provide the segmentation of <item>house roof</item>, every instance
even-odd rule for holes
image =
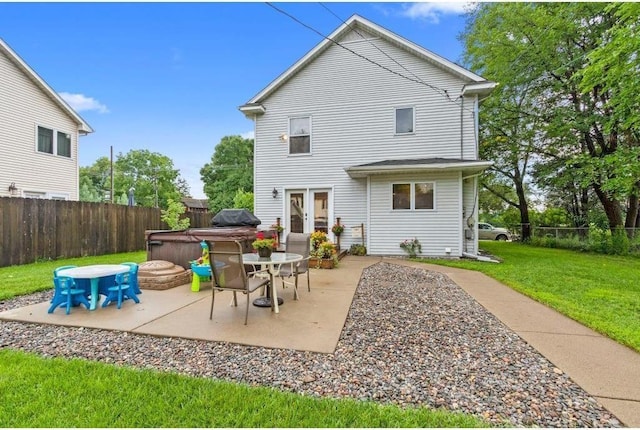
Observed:
[[[440,56],[358,15],[354,15],[299,60],[246,103],[238,108],[247,116],[265,113],[265,108],[260,104],[269,96],[332,45],[334,40],[338,40],[354,29],[362,30],[375,35],[429,62],[442,69],[460,77],[467,82],[462,92],[465,95],[481,95],[488,94],[497,84],[486,79],[468,70],[463,67]]]
[[[448,171],[461,171],[468,175],[474,175],[480,173],[494,163],[490,161],[453,159],[443,158],[422,158],[418,159],[408,159],[386,160],[347,167],[344,169],[351,178],[361,178],[373,175],[378,175],[394,173],[414,173],[425,172]]]
[[[199,209],[208,209],[208,205],[209,201],[208,199],[183,198],[181,200],[184,205],[190,208]]]
[[[94,131],[90,125],[57,94],[31,67],[0,38],[0,53],[2,53],[22,71],[26,75],[49,97],[64,111],[72,118],[75,120],[79,127],[79,131],[86,134],[91,133]]]

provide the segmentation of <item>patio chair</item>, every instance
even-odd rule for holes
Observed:
[[[130,266],[131,270],[130,271],[131,276],[130,277],[130,284],[133,288],[133,292],[137,295],[142,293],[138,282],[138,269],[139,267],[137,263],[129,262],[120,263],[120,264]]]
[[[85,295],[85,290],[81,288],[77,288],[73,278],[64,276],[56,276],[54,279],[54,298],[50,307],[47,313],[53,313],[56,308],[59,307],[66,306],[66,314],[69,314],[72,307],[77,303],[81,303],[88,309],[91,307]]]
[[[298,276],[305,273],[307,278],[308,291],[310,292],[309,265],[310,249],[310,234],[296,233],[288,233],[286,240],[286,252],[299,254],[303,256],[303,260],[295,263],[283,265],[280,267],[278,275],[282,281],[283,288],[288,285],[294,285],[294,300],[298,300]],[[293,277],[293,282],[289,281],[285,281],[285,277],[288,280]]]
[[[140,301],[133,290],[133,286],[131,283],[131,272],[127,272],[123,273],[119,273],[115,275],[115,281],[116,285],[112,286],[107,289],[108,293],[102,305],[103,308],[109,305],[113,301],[117,301],[117,308],[120,309],[124,300],[131,299],[136,303],[140,303]]]
[[[212,270],[212,298],[210,312],[210,319],[212,319],[216,291],[232,291],[234,298],[233,303],[237,308],[237,300],[236,293],[240,292],[247,295],[245,316],[245,320],[244,324],[247,325],[250,300],[250,293],[262,287],[268,286],[270,282],[268,278],[249,277],[246,272],[242,257],[242,245],[237,241],[215,241],[210,249],[210,259]]]

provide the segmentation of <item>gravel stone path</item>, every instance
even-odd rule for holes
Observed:
[[[0,321],[0,347],[34,352],[44,356],[76,357],[103,362],[266,386],[312,396],[345,397],[408,406],[439,407],[475,415],[499,425],[533,427],[620,427],[621,423],[568,377],[485,309],[445,275],[425,270],[380,262],[364,270],[335,353],[327,354],[174,338],[166,338],[103,330]],[[49,300],[51,292],[43,292],[0,302],[0,311]]]

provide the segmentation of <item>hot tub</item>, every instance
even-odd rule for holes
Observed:
[[[204,240],[212,244],[216,241],[235,240],[240,241],[244,253],[253,252],[252,243],[256,238],[257,227],[262,222],[250,212],[242,209],[223,209],[211,219],[212,228],[194,228],[176,231],[168,230],[145,230],[145,239],[147,247],[147,260],[161,260],[168,261],[185,268],[190,268],[190,261],[197,259],[203,254],[199,243]]]
[[[202,254],[201,241],[205,240],[211,244],[216,241],[237,240],[242,244],[243,252],[253,252],[252,243],[256,237],[256,229],[252,227],[222,227],[220,228],[199,228],[176,231],[166,230],[146,230],[145,235],[147,247],[147,260],[165,260],[186,268],[190,268],[190,261],[199,258]]]

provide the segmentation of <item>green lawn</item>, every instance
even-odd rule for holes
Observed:
[[[479,247],[503,260],[502,264],[463,260],[425,260],[425,262],[480,271],[524,294],[555,309],[560,312],[607,336],[640,352],[640,258],[634,257],[612,256],[530,246],[517,243],[481,241]]]
[[[53,270],[58,267],[66,265],[113,264],[118,264],[122,262],[141,262],[146,261],[146,251],[135,252],[98,256],[71,258],[49,261],[39,262],[31,264],[16,266],[12,266],[0,268],[0,278],[2,281],[0,284],[0,300],[8,299],[17,296],[53,288]]]
[[[322,399],[282,392],[271,388],[257,387],[147,370],[141,370],[90,361],[43,358],[32,354],[0,348],[0,427],[301,427],[488,427],[487,423],[470,416],[425,408],[402,409],[396,406],[351,400]],[[0,300],[52,288],[52,272],[54,268],[70,264],[83,265],[100,263],[139,262],[147,260],[145,252],[68,259],[0,268]]]
[[[14,351],[0,349],[0,427],[9,427],[261,427],[487,427],[486,423],[464,415],[423,408],[402,409],[396,406],[351,400],[321,399],[281,392],[271,388],[257,387],[147,370],[140,370],[81,360],[51,359]]]

